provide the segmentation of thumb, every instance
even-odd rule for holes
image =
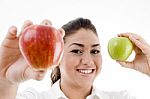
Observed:
[[[129,68],[133,69],[134,67],[134,63],[133,62],[123,61],[118,61],[117,59],[117,63],[118,63],[123,67]]]
[[[38,81],[42,80],[45,76],[46,75],[46,71],[34,71],[33,74],[30,75],[32,79],[38,80]]]
[[[41,71],[37,71],[30,67],[27,67],[25,71],[24,77],[25,75],[24,79],[25,77],[25,80],[32,79],[39,80],[39,81],[43,79],[45,76],[47,71],[45,70]]]

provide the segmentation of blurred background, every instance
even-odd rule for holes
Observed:
[[[102,49],[103,62],[101,74],[96,78],[94,85],[98,87],[100,90],[109,91],[116,91],[125,90],[129,91],[132,95],[137,97],[137,99],[150,99],[150,78],[146,75],[133,70],[122,67],[109,57],[107,50],[107,44],[109,39],[113,37],[117,36],[118,33],[129,32],[136,33],[140,35],[150,44],[150,0],[0,0],[0,42],[2,42],[9,27],[13,25],[17,26],[19,32],[21,28],[24,21],[27,20],[32,20],[34,24],[38,24],[44,19],[48,19],[52,21],[54,27],[59,28],[64,24],[73,19],[80,17],[89,18],[95,25],[97,29],[99,36]],[[19,93],[29,87],[35,88],[38,91],[48,90],[51,85],[50,76],[51,70],[49,70],[47,74],[44,79],[45,80],[40,81],[30,80],[21,84],[19,87]],[[129,60],[132,60],[134,57],[134,53],[130,56]]]

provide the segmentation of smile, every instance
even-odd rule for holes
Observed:
[[[77,69],[78,72],[84,74],[89,74],[93,73],[94,69]]]

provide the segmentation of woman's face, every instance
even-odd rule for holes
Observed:
[[[101,69],[102,59],[100,51],[100,46],[98,37],[92,31],[88,29],[80,29],[75,33],[67,37],[66,36],[65,43],[64,54],[61,61],[60,66],[61,78],[61,82],[69,84],[71,84],[77,87],[77,86],[81,87],[89,85],[91,86],[92,85],[94,80],[96,76],[100,71]]]

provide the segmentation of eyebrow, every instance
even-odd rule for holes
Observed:
[[[84,45],[79,43],[73,43],[69,45],[69,47],[73,45],[78,45],[76,46],[84,47]],[[95,47],[100,46],[100,44],[94,44],[90,47]]]
[[[99,44],[96,44],[92,45],[92,47],[96,47],[101,45]]]

